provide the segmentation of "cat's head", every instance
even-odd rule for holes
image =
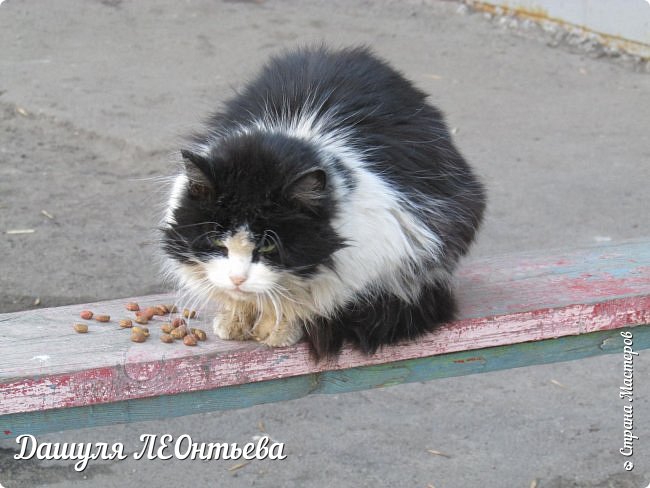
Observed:
[[[185,287],[197,293],[253,301],[260,295],[287,293],[287,281],[308,279],[320,265],[328,265],[334,252],[344,244],[331,226],[336,210],[331,185],[317,152],[304,142],[280,135],[260,134],[243,134],[223,140],[209,152],[182,150],[182,172],[176,177],[168,205],[165,224],[162,230],[163,248],[173,264],[173,271]]]

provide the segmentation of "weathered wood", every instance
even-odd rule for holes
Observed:
[[[384,369],[386,363],[607,330],[650,323],[650,242],[634,242],[616,245],[543,255],[525,254],[466,262],[459,274],[457,289],[461,308],[461,318],[416,341],[385,348],[374,356],[368,357],[348,348],[337,360],[315,364],[310,358],[305,343],[289,348],[269,349],[253,342],[227,342],[213,338],[195,348],[160,343],[156,319],[150,327],[153,337],[144,344],[130,343],[128,331],[118,329],[117,320],[130,314],[123,309],[128,299],[0,315],[0,415],[93,405],[206,390],[375,365]],[[113,320],[109,324],[90,323],[90,332],[85,335],[76,334],[71,327],[85,308],[112,315]],[[136,299],[142,305],[173,301],[170,296],[150,296]],[[197,322],[210,333],[210,328],[203,315]]]
[[[13,438],[22,434],[32,434],[139,421],[152,420],[220,410],[243,408],[255,405],[290,400],[316,393],[321,394],[340,393],[428,380],[578,359],[602,354],[621,353],[623,344],[619,329],[574,336],[433,356],[384,364],[331,371],[254,383],[230,386],[215,389],[80,407],[65,408],[0,416],[0,438]],[[638,326],[630,330],[634,336],[634,350],[650,349],[650,326]]]

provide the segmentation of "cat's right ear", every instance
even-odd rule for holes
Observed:
[[[322,202],[327,179],[325,171],[319,168],[313,168],[298,174],[283,190],[290,200],[297,202],[303,207],[312,210],[316,209]]]
[[[210,170],[209,161],[204,157],[189,150],[182,149],[181,154],[184,165],[184,169],[189,181],[188,191],[191,197],[197,199],[205,199],[211,192],[211,185],[206,175]]]

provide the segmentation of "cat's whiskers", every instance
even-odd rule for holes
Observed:
[[[179,309],[197,310],[201,310],[202,313],[209,302],[213,299],[215,294],[218,290],[205,274],[200,265],[193,269],[187,270],[190,279],[185,281],[180,288],[180,293],[178,301]]]
[[[252,331],[256,328],[260,321],[262,317],[263,308],[262,295],[260,294],[255,294],[256,304],[257,316],[253,325],[252,326]]]
[[[215,227],[219,228],[222,226],[218,223],[213,221],[204,221],[204,222],[182,225],[174,225],[175,230],[176,229],[182,229],[199,226],[210,225],[214,226]]]
[[[190,247],[194,245],[197,242],[206,237],[210,235],[219,236],[218,232],[213,230],[209,230],[198,236],[193,239],[189,244]]]
[[[275,313],[275,327],[278,327],[281,321],[282,317],[282,307],[281,300],[278,300],[273,289],[269,288],[264,292],[269,299],[274,309]]]
[[[274,293],[275,293],[285,300],[295,304],[300,303],[296,299],[292,297],[288,289],[279,284],[275,283],[268,288]]]
[[[171,227],[167,228],[169,229],[164,229],[162,230],[171,231],[177,238],[178,242],[182,243],[184,246],[184,248],[187,248],[187,242],[186,238],[179,233],[175,228]],[[175,244],[177,243],[172,243]]]
[[[196,310],[203,314],[206,312],[207,303],[208,304],[212,298],[214,287],[210,281],[205,279],[200,282],[199,287],[198,293],[196,293],[189,309],[190,310]],[[192,319],[189,317],[188,321]]]
[[[194,289],[195,283],[199,282],[198,280],[191,283],[193,284],[187,283],[180,289],[180,294],[178,302],[179,304],[179,310],[181,314],[184,309],[189,309],[190,303],[190,299],[191,301],[195,295],[196,297],[196,292]]]

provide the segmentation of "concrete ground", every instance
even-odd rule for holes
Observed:
[[[167,174],[179,138],[236,89],[269,55],[283,48],[322,39],[334,45],[368,44],[414,80],[447,115],[461,150],[477,169],[490,191],[489,213],[473,256],[586,244],[649,236],[650,126],[650,77],[630,64],[591,56],[536,34],[523,35],[445,1],[183,1],[59,0],[45,4],[9,0],[0,9],[0,313],[29,308],[145,294],[164,290],[157,272],[152,232],[162,197],[158,178]],[[15,442],[0,442],[0,483],[6,487],[220,486],[336,487],[645,487],[650,481],[650,352],[643,352],[635,364],[635,469],[627,474],[622,467],[623,412],[617,391],[622,382],[622,357],[613,356],[332,396],[315,396],[285,403],[157,421],[48,434],[38,439],[53,442],[123,442],[127,452],[137,450],[141,433],[190,434],[196,442],[247,442],[262,429],[286,445],[286,461],[255,461],[238,469],[234,461],[147,461],[95,462],[81,475],[64,461],[15,461]],[[5,234],[13,229],[34,229],[30,234]]]

